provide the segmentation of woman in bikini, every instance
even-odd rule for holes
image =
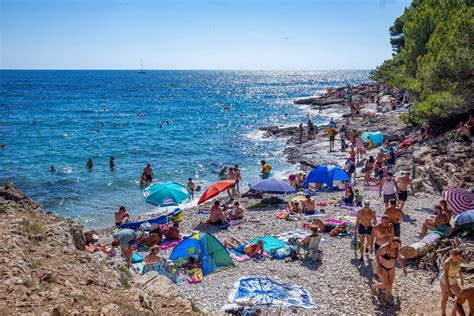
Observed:
[[[459,276],[461,287],[465,286],[463,278],[461,271],[462,253],[462,249],[455,249],[451,251],[451,256],[446,260],[444,264],[443,273],[440,278],[440,285],[442,292],[442,302],[441,300],[442,316],[446,315],[446,308],[449,296],[455,297],[452,295],[458,296],[461,289],[457,281]]]
[[[263,244],[262,240],[258,240],[257,243],[253,244],[249,242],[243,242],[233,237],[231,237],[230,242],[226,241],[224,241],[224,246],[227,247],[231,248],[238,252],[243,254],[247,254],[249,257],[253,257],[259,254],[263,254],[264,251]]]
[[[389,298],[391,295],[394,281],[395,277],[395,261],[398,261],[403,270],[405,275],[408,273],[400,256],[399,251],[401,244],[400,238],[396,237],[392,237],[391,241],[381,246],[379,250],[376,255],[376,259],[377,273],[379,276],[381,281],[380,283],[372,284],[370,286],[373,295],[377,295],[377,289],[384,288],[385,292],[384,301],[390,304]]]
[[[366,161],[365,168],[366,170],[364,180],[365,185],[369,186],[372,172],[374,169],[375,164],[375,160],[373,156],[371,156],[370,155],[369,160]]]

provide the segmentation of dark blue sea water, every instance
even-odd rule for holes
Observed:
[[[305,112],[291,103],[296,98],[315,95],[327,87],[368,81],[368,71],[324,71],[306,72],[262,71],[152,71],[142,74],[132,71],[12,71],[2,70],[0,74],[0,144],[6,144],[6,149],[0,149],[0,182],[13,181],[22,190],[41,203],[46,209],[61,215],[74,218],[89,226],[111,225],[113,211],[120,205],[125,205],[133,215],[151,210],[151,206],[145,204],[138,182],[145,163],[152,163],[158,181],[174,180],[185,183],[190,176],[203,186],[217,180],[217,173],[223,165],[240,164],[245,184],[257,180],[260,159],[270,161],[276,176],[285,174],[291,167],[285,163],[281,153],[283,147],[281,143],[261,139],[258,127],[270,125],[294,124],[305,120]],[[111,155],[115,156],[117,167],[115,171],[109,171],[108,160]],[[85,165],[88,158],[93,158],[95,166],[92,171],[86,170]],[[316,123],[323,123],[328,118],[315,116]],[[51,164],[58,169],[57,173],[48,172]],[[136,116],[142,111],[145,116]]]

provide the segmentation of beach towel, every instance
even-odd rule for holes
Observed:
[[[348,220],[334,219],[327,219],[323,222],[331,224],[337,224],[335,225],[342,224],[350,224],[351,222],[346,221]]]
[[[288,241],[290,238],[294,238],[300,241],[310,235],[310,232],[305,230],[297,230],[293,231],[288,231],[280,234],[274,237],[286,243],[288,243]]]
[[[246,254],[241,253],[229,247],[226,248],[226,249],[229,253],[230,257],[235,261],[239,261],[238,262],[250,260],[250,256],[249,256]]]
[[[131,270],[133,274],[138,275],[142,275],[144,266],[144,261],[137,263],[132,263],[130,269]]]
[[[303,215],[305,219],[309,219],[319,217],[324,216],[327,214],[317,212],[313,214],[303,214]]]
[[[182,238],[181,238],[177,240],[169,240],[171,241],[166,240],[159,245],[159,246],[161,250],[166,250],[172,248],[173,248],[182,241]]]
[[[249,305],[282,307],[299,307],[307,309],[311,309],[315,308],[309,291],[302,287],[297,285],[281,283],[270,278],[266,277],[245,277],[240,279],[234,284],[234,288],[231,292],[228,298],[229,302]]]
[[[264,251],[269,252],[267,253],[272,253],[272,251],[277,250],[282,247],[286,246],[288,244],[285,242],[280,240],[273,236],[265,236],[263,237],[257,238],[251,241],[252,245],[253,244],[257,243],[260,239],[263,243]]]
[[[435,214],[437,212],[433,209],[423,207],[421,208],[414,208],[414,210],[427,213],[431,214]]]

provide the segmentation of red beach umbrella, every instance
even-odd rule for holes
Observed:
[[[468,210],[474,209],[474,193],[458,188],[454,188],[452,189],[448,189],[443,192],[443,197],[446,201],[449,207],[456,216]]]
[[[225,180],[216,183],[208,187],[204,193],[203,193],[198,202],[198,205],[203,203],[208,200],[227,190],[233,186],[237,182],[234,180]]]

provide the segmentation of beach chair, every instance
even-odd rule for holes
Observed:
[[[308,245],[303,247],[304,253],[304,258],[313,261],[317,262],[321,262],[323,257],[323,253],[319,248],[319,246],[322,236],[317,236],[311,238],[309,243],[307,244]]]

